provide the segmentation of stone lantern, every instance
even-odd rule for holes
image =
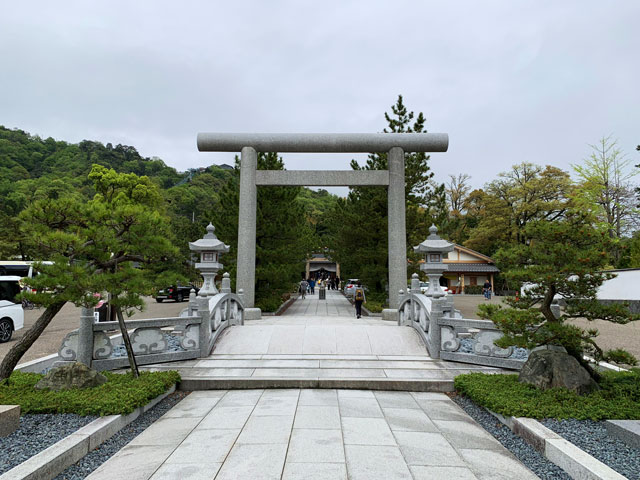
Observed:
[[[433,225],[429,228],[430,234],[426,240],[413,248],[417,252],[424,253],[425,257],[425,262],[419,268],[426,273],[429,279],[429,287],[425,295],[436,299],[444,296],[445,294],[441,287],[439,282],[443,272],[447,270],[447,266],[443,262],[443,255],[454,250],[454,244],[440,238],[437,234],[437,227]]]
[[[194,242],[189,243],[190,250],[194,252],[199,252],[200,256],[200,262],[195,264],[195,268],[200,271],[204,279],[203,285],[198,295],[204,297],[218,294],[214,281],[217,273],[223,266],[219,261],[220,255],[229,251],[229,246],[218,239],[214,233],[215,227],[210,223],[206,228],[207,232],[204,237]]]

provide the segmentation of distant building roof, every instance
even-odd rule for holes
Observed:
[[[496,273],[500,271],[495,265],[478,263],[447,263],[447,271],[455,273]]]
[[[222,164],[218,165],[218,167],[224,170],[233,170],[234,168],[234,167],[227,164]]]

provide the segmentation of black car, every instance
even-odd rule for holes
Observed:
[[[191,291],[193,288],[197,294],[200,289],[192,285],[182,286],[178,285],[176,286],[171,286],[164,289],[158,291],[158,293],[155,298],[158,303],[160,303],[164,300],[169,299],[173,300],[177,302],[181,302],[188,299]]]

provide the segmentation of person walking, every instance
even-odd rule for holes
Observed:
[[[491,298],[492,289],[491,284],[488,280],[486,280],[483,286],[483,291],[485,300],[490,300]]]
[[[300,282],[300,286],[299,289],[303,300],[305,299],[308,286],[308,284],[306,280],[304,279]]]
[[[315,291],[315,279],[311,278],[310,278],[308,282],[309,283],[310,291],[311,295],[314,295]]]
[[[360,282],[358,282],[355,289],[354,294],[354,300],[356,312],[356,316],[358,319],[361,318],[362,310],[362,303],[366,303],[366,299],[365,295],[364,290]]]

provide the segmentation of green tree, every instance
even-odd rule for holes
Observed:
[[[507,299],[508,309],[498,305],[482,305],[479,310],[480,316],[493,320],[505,335],[495,343],[503,347],[513,345],[528,348],[544,345],[561,345],[597,379],[597,373],[583,357],[588,353],[597,361],[605,360],[636,365],[636,358],[623,350],[603,351],[595,340],[598,334],[596,329],[584,329],[566,322],[573,318],[600,319],[623,324],[640,318],[629,311],[628,306],[622,304],[604,305],[596,299],[597,290],[604,281],[616,275],[601,272],[607,261],[607,251],[610,241],[606,231],[592,227],[592,218],[581,213],[569,212],[564,219],[555,221],[539,220],[528,223],[523,232],[529,240],[525,243],[517,243],[500,249],[495,256],[504,276],[513,284],[526,285],[522,296]],[[553,313],[552,303],[558,294],[566,301],[566,308],[557,316]]]
[[[332,257],[341,264],[341,271],[350,276],[358,277],[370,288],[370,292],[378,296],[384,295],[388,274],[387,192],[381,187],[352,187],[346,200],[339,201],[330,214],[332,249]],[[411,247],[421,242],[428,234],[428,227],[433,223],[441,225],[446,222],[447,212],[444,185],[434,185],[433,176],[428,164],[430,157],[424,153],[405,153],[405,188],[406,206],[407,256],[412,262],[413,268],[417,270],[417,258]],[[400,94],[397,101],[391,108],[391,114],[385,113],[385,119],[388,125],[383,131],[387,133],[426,133],[425,125],[426,119],[421,111],[416,117],[412,111],[408,111]],[[371,153],[363,166],[352,160],[351,167],[355,170],[383,170],[388,168],[387,153]]]
[[[293,284],[300,279],[304,271],[304,262],[313,250],[315,243],[310,226],[306,220],[305,207],[299,199],[302,187],[260,187],[257,194],[256,229],[256,279],[255,302],[257,306],[265,311],[274,311],[282,302],[282,295],[291,291]],[[230,245],[230,252],[226,257],[225,263],[230,265],[230,275],[235,279],[235,260],[237,256],[238,212],[239,190],[239,168],[238,166],[220,194],[221,204],[219,210],[211,212],[221,240]],[[257,165],[259,170],[284,170],[284,163],[276,152],[258,154]]]
[[[567,204],[573,189],[569,174],[558,168],[550,166],[542,167],[528,162],[512,166],[511,171],[499,173],[499,178],[486,185],[484,189],[472,192],[469,207],[479,219],[477,226],[471,231],[465,246],[491,256],[502,246],[508,244],[525,244],[528,240],[526,227],[529,223],[541,220],[553,221],[562,218],[567,208]]]
[[[220,192],[230,177],[230,173],[214,165],[202,172],[195,170],[190,171],[188,176],[180,184],[163,191],[170,219],[171,228],[177,245],[180,250],[180,256],[181,270],[185,275],[194,279],[200,277],[190,264],[191,254],[187,244],[202,236],[207,224],[211,221],[210,212],[220,209]]]
[[[41,264],[38,268],[41,274],[26,283],[38,291],[28,297],[46,308],[33,325],[8,352],[0,365],[0,380],[8,378],[20,359],[67,301],[79,306],[91,306],[95,304],[94,292],[111,292],[111,303],[119,313],[118,317],[122,321],[122,311],[136,308],[141,309],[144,304],[141,295],[150,294],[154,288],[167,282],[159,272],[167,267],[177,252],[171,241],[167,218],[157,206],[161,199],[157,186],[146,177],[133,174],[121,174],[96,164],[89,175],[97,193],[89,202],[81,195],[72,191],[51,189],[41,198],[36,199],[23,210],[19,216],[21,233],[34,258],[53,260],[53,265]]]
[[[593,153],[579,165],[572,165],[580,180],[576,192],[576,201],[580,207],[592,213],[599,225],[605,228],[613,242],[611,253],[614,263],[618,263],[622,255],[621,243],[622,237],[628,235],[633,224],[632,220],[637,216],[639,212],[635,205],[634,190],[630,180],[638,173],[631,169],[631,162],[617,146],[617,141],[607,137],[602,137],[596,145],[590,145]]]

